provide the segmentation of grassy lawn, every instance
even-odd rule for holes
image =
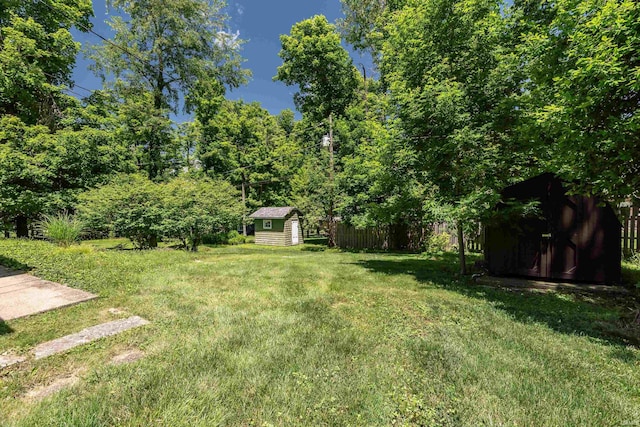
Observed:
[[[410,425],[631,426],[640,421],[640,354],[637,329],[629,327],[637,301],[558,293],[525,292],[483,288],[456,277],[455,255],[436,256],[338,252],[310,244],[295,248],[266,248],[249,245],[203,248],[198,254],[166,249],[151,251],[115,250],[116,241],[90,242],[65,250],[46,243],[0,239],[0,262],[30,267],[35,275],[100,294],[98,300],[0,325],[0,352],[26,353],[32,346],[101,322],[139,314],[153,323],[58,355],[0,371],[0,425],[75,426],[343,425],[362,426]],[[42,399],[27,398],[28,391],[72,374],[80,379],[74,386]],[[108,362],[116,355],[130,349],[141,349],[146,357],[129,364],[113,365]],[[114,315],[110,307],[124,311]]]

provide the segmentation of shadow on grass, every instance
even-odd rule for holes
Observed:
[[[14,332],[12,328],[7,325],[1,318],[0,320],[0,335],[4,335],[9,334]]]
[[[7,277],[24,273],[22,272],[30,271],[32,268],[27,265],[16,260],[12,258],[0,255],[0,265],[1,265],[9,268],[15,271],[9,271],[0,272],[0,277]],[[15,270],[20,270],[16,272]]]
[[[457,275],[458,267],[455,261],[457,254],[444,254],[426,259],[364,260],[357,263],[369,271],[392,275],[413,275],[420,283],[440,286],[472,298],[491,302],[497,308],[506,312],[515,319],[524,323],[542,323],[554,330],[562,333],[584,335],[604,340],[612,344],[640,346],[640,326],[633,323],[633,318],[640,305],[637,296],[614,296],[606,294],[574,293],[555,291],[545,293],[522,289],[508,289],[477,286],[469,277],[461,277]],[[623,351],[621,358],[630,357]]]
[[[322,246],[326,247],[328,244],[328,238],[324,237],[305,237],[304,240],[304,244],[307,245]]]

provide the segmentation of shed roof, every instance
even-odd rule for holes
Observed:
[[[285,218],[294,211],[300,212],[297,208],[293,207],[263,207],[249,216],[250,218],[263,219],[281,219]]]

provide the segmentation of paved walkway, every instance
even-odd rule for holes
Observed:
[[[81,290],[75,289],[56,283],[43,280],[34,276],[0,266],[0,321],[6,321],[63,307],[94,299],[96,295]]]

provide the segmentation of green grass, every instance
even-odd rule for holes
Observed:
[[[59,355],[0,372],[0,419],[3,425],[161,426],[380,425],[495,425],[554,426],[577,425],[609,426],[632,425],[640,419],[640,355],[637,329],[629,325],[638,303],[632,298],[616,299],[575,294],[524,292],[482,288],[457,277],[455,255],[426,256],[376,253],[345,253],[310,244],[294,248],[269,248],[246,245],[227,247],[201,247],[199,253],[162,249],[151,251],[113,250],[117,241],[87,242],[72,248],[58,248],[48,243],[0,239],[0,261],[29,267],[37,275],[100,294],[98,300],[0,325],[0,351],[23,353],[36,344],[100,322],[135,314],[149,319],[152,324]],[[72,373],[82,378],[77,385],[40,401],[23,397],[28,390]],[[130,348],[140,348],[147,356],[132,364],[114,366],[107,363],[116,354]],[[126,311],[121,316],[108,313],[111,306]]]

